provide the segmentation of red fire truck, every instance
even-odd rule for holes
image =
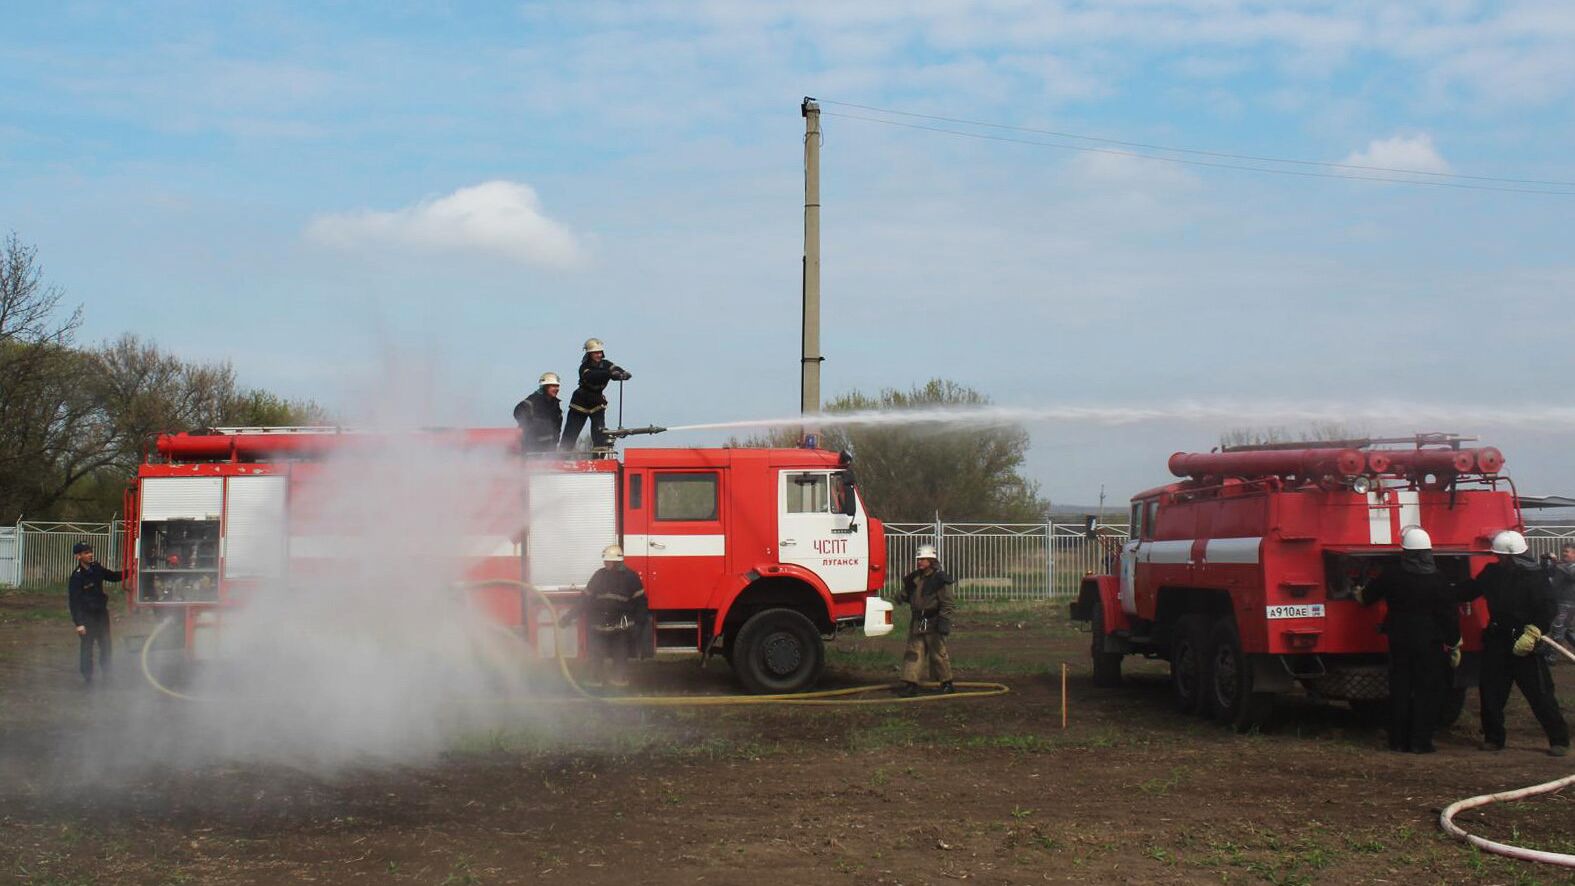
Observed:
[[[464,538],[444,540],[458,561],[455,578],[520,580],[559,600],[575,596],[601,563],[602,548],[617,541],[647,589],[658,654],[724,655],[745,687],[755,692],[793,692],[815,684],[825,664],[823,640],[856,626],[877,637],[891,630],[891,606],[877,596],[886,578],[882,524],[864,510],[847,456],[813,449],[677,448],[630,449],[621,456],[561,461],[555,456],[523,456],[514,429],[422,432],[420,446],[487,451],[492,457],[482,521],[470,517]],[[344,527],[322,526],[323,498],[334,494],[334,476],[358,457],[411,451],[392,437],[326,428],[246,428],[161,436],[126,494],[125,584],[131,606],[170,611],[184,626],[187,651],[200,655],[218,643],[224,612],[343,553]],[[494,586],[471,590],[471,602],[522,635],[544,657],[555,655],[558,638],[546,605],[514,588]],[[563,653],[573,656],[582,645],[569,633]]]
[[[1388,696],[1382,605],[1362,607],[1352,591],[1398,555],[1401,529],[1417,524],[1430,533],[1439,567],[1456,580],[1468,579],[1490,561],[1489,542],[1498,530],[1523,527],[1517,499],[1497,448],[1464,448],[1460,436],[1433,434],[1412,438],[1227,448],[1218,452],[1172,455],[1168,468],[1182,480],[1138,494],[1131,502],[1131,538],[1113,554],[1109,574],[1085,576],[1071,617],[1091,623],[1091,650],[1096,684],[1118,684],[1125,655],[1167,659],[1175,704],[1184,712],[1202,714],[1243,729],[1263,722],[1276,696],[1301,687],[1316,698],[1346,700],[1357,710],[1375,712]],[[1481,629],[1487,620],[1481,604],[1461,606],[1464,659],[1456,671],[1445,720],[1458,718],[1468,686],[1476,684]]]

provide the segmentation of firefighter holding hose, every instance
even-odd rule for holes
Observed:
[[[1390,750],[1422,754],[1434,752],[1433,735],[1450,679],[1451,665],[1458,666],[1461,640],[1455,587],[1435,566],[1430,535],[1417,525],[1403,529],[1400,563],[1387,566],[1372,583],[1356,589],[1356,600],[1367,606],[1384,599],[1389,604],[1383,628],[1389,643],[1389,683],[1391,708],[1388,733]]]
[[[639,575],[626,567],[621,546],[612,543],[603,550],[603,566],[589,580],[579,601],[559,622],[563,626],[583,615],[587,615],[587,650],[591,669],[589,683],[599,685],[605,662],[611,660],[609,682],[616,687],[627,687],[627,661],[631,654],[640,654],[643,650],[636,648],[636,641],[648,632],[648,604]]]
[[[1568,753],[1570,741],[1569,730],[1556,699],[1550,671],[1545,659],[1536,653],[1536,645],[1551,624],[1556,608],[1547,571],[1528,552],[1528,544],[1519,531],[1505,530],[1495,534],[1490,547],[1499,560],[1489,565],[1459,593],[1462,601],[1483,597],[1487,603],[1490,622],[1484,630],[1480,686],[1483,750],[1496,751],[1504,749],[1506,739],[1504,712],[1512,685],[1518,685],[1547,736],[1551,755],[1562,757]]]
[[[932,545],[919,546],[916,556],[917,568],[906,576],[896,602],[909,604],[911,613],[910,630],[902,667],[902,686],[896,691],[903,697],[915,697],[928,664],[931,677],[941,683],[941,691],[948,694],[955,691],[947,644],[954,610],[955,580],[940,568],[936,549]]]
[[[561,450],[575,449],[580,433],[588,419],[591,425],[591,442],[593,448],[606,448],[612,441],[605,435],[607,400],[604,392],[609,382],[630,380],[633,375],[605,358],[605,345],[600,339],[590,338],[584,344],[585,353],[579,368],[578,385],[571,397],[570,406],[561,441]]]
[[[68,607],[80,641],[79,664],[85,684],[91,685],[94,677],[93,645],[97,644],[99,670],[108,678],[112,647],[107,596],[103,587],[104,581],[119,582],[123,576],[121,572],[108,569],[96,561],[92,547],[83,541],[73,545],[73,552],[78,564],[69,577],[68,590]]]

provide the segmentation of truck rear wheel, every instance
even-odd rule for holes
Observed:
[[[1173,695],[1178,711],[1189,714],[1201,714],[1207,711],[1206,703],[1208,680],[1208,621],[1204,615],[1187,615],[1178,620],[1170,658]]]
[[[807,689],[819,679],[825,663],[824,647],[819,631],[810,619],[795,610],[774,607],[757,613],[744,623],[731,643],[731,663],[736,676],[747,690],[754,693],[792,693]]]
[[[1232,619],[1224,618],[1214,626],[1210,641],[1209,707],[1217,721],[1244,732],[1261,725],[1267,718],[1272,706],[1272,694],[1254,692],[1252,662],[1242,650],[1238,630]]]
[[[1112,687],[1120,685],[1123,654],[1106,652],[1104,648],[1105,634],[1105,621],[1102,601],[1096,599],[1093,604],[1091,622],[1091,656],[1093,667],[1093,684],[1099,687]]]

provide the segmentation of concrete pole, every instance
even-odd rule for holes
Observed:
[[[801,413],[807,416],[819,413],[821,406],[820,380],[823,357],[820,353],[820,219],[819,156],[821,143],[820,108],[814,99],[806,96],[801,105],[801,113],[805,120],[804,155],[805,187],[804,216],[804,246],[802,270],[802,307]],[[818,427],[807,422],[803,430],[805,435],[818,434]]]

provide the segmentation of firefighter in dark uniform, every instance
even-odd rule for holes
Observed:
[[[78,542],[72,548],[78,564],[69,577],[68,592],[68,606],[80,643],[79,660],[81,673],[86,684],[92,685],[94,674],[93,647],[97,643],[99,669],[107,678],[112,656],[112,648],[108,599],[103,587],[104,581],[117,582],[122,580],[122,572],[107,569],[95,560],[92,547],[84,542]]]
[[[905,698],[918,695],[918,685],[923,678],[927,665],[932,678],[939,682],[943,693],[954,693],[953,678],[947,645],[954,608],[955,579],[940,569],[935,548],[927,545],[919,547],[916,557],[918,568],[904,577],[903,588],[897,597],[897,603],[908,603],[911,613],[910,629],[902,667],[902,684],[897,693]]]
[[[1519,532],[1505,529],[1492,539],[1492,549],[1499,561],[1488,565],[1459,595],[1463,601],[1484,597],[1490,620],[1484,631],[1480,686],[1483,750],[1503,750],[1506,738],[1504,712],[1512,685],[1518,685],[1548,738],[1551,756],[1566,756],[1570,741],[1568,726],[1559,708],[1546,659],[1536,653],[1535,647],[1552,620],[1556,607],[1547,571],[1528,552],[1528,544]]]
[[[513,416],[521,431],[523,449],[527,452],[552,451],[556,449],[561,433],[564,419],[562,406],[558,398],[561,384],[557,374],[549,371],[540,376],[538,389],[529,395],[513,408]]]
[[[573,450],[587,419],[591,425],[591,440],[593,448],[606,448],[612,441],[605,435],[607,400],[604,391],[610,381],[625,381],[632,378],[632,374],[606,359],[603,341],[593,338],[584,343],[585,353],[579,368],[578,385],[571,397],[570,406],[561,441],[561,449]]]
[[[603,550],[604,566],[591,576],[581,598],[561,620],[559,625],[566,625],[582,615],[587,615],[587,651],[590,662],[590,684],[600,684],[604,661],[611,660],[610,684],[616,687],[627,687],[627,661],[629,656],[643,654],[643,645],[636,645],[649,631],[648,605],[642,582],[637,574],[624,565],[622,548],[614,543]]]
[[[1435,752],[1432,738],[1451,677],[1451,665],[1458,666],[1460,645],[1459,613],[1455,587],[1436,567],[1429,534],[1414,525],[1403,530],[1400,564],[1387,566],[1374,581],[1356,591],[1357,600],[1365,605],[1387,600],[1388,608],[1383,628],[1388,637],[1390,702],[1389,749],[1423,754]]]

